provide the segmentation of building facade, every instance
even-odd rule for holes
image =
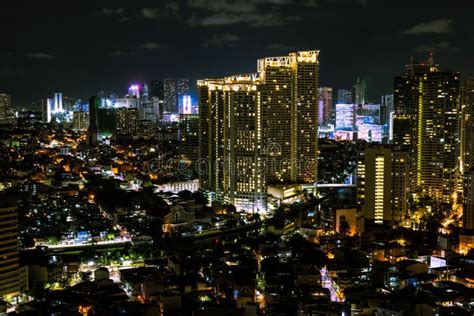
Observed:
[[[357,81],[353,87],[352,94],[352,102],[350,103],[354,103],[356,106],[365,104],[366,100],[366,87],[365,82],[359,80],[361,79],[357,78]]]
[[[13,112],[12,111],[11,99],[11,95],[4,93],[0,93],[0,124],[3,123],[7,123],[12,117]]]
[[[461,113],[460,132],[460,136],[461,140],[460,145],[461,146],[460,153],[460,170],[461,174],[474,168],[474,79],[469,79],[461,88],[460,109]]]
[[[17,206],[2,205],[0,207],[0,297],[11,297],[20,294],[20,274],[19,259],[18,236],[18,215]]]
[[[349,130],[354,130],[356,126],[356,116],[355,105],[353,104],[336,104],[336,129]]]
[[[138,135],[140,126],[140,114],[138,109],[134,108],[116,108],[116,129],[118,134],[127,135]]]
[[[333,88],[329,87],[320,87],[318,92],[319,96],[318,105],[318,122],[319,126],[328,126],[330,123],[332,111],[333,95]]]
[[[463,223],[463,228],[469,230],[474,230],[474,170],[469,170],[471,171],[466,172],[464,176],[464,188],[463,215],[462,219]]]
[[[408,66],[405,74],[394,78],[394,99],[395,109],[393,133],[393,143],[408,145],[412,163],[411,170],[412,175],[411,186],[421,196],[427,196],[439,201],[449,201],[455,188],[459,153],[459,116],[458,104],[460,77],[458,72],[441,70],[438,65],[434,64],[432,57],[425,63],[419,63],[413,62]]]
[[[200,171],[200,187],[208,192],[211,200],[234,204],[237,208],[255,212],[266,210],[266,188],[264,162],[263,117],[262,113],[265,105],[265,95],[257,81],[257,74],[228,77],[220,80],[200,80],[198,84],[200,97],[200,153],[201,161],[197,166]]]
[[[363,213],[366,220],[372,221],[377,224],[390,223],[396,225],[401,223],[408,217],[409,177],[409,158],[407,153],[398,147],[383,145],[369,146],[360,154],[357,173],[358,193],[358,203],[361,207]]]

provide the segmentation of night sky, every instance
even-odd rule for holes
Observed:
[[[197,0],[171,1],[109,0],[27,1],[0,1],[0,91],[11,92],[15,106],[26,106],[32,101],[58,91],[75,98],[86,98],[102,90],[124,94],[130,82],[167,77],[188,77],[192,79],[221,76],[234,73],[255,72],[258,57],[286,54],[290,51],[300,49],[321,49],[320,84],[334,88],[351,87],[358,77],[366,81],[369,97],[378,99],[381,94],[391,92],[393,76],[402,72],[411,57],[423,59],[433,50],[435,59],[442,67],[460,71],[465,79],[474,74],[474,1],[468,0],[435,1],[415,0]]]

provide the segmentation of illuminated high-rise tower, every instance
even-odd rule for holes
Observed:
[[[189,94],[189,79],[187,78],[177,78],[176,81],[176,95],[178,100],[184,96]]]
[[[140,125],[140,119],[139,110],[135,108],[117,108],[116,111],[116,133],[124,135],[130,135],[134,136],[138,134]]]
[[[380,145],[374,145],[367,148],[360,154],[357,171],[358,177],[358,204],[361,206],[365,219],[373,221],[377,224],[389,223],[394,224],[399,224],[408,216],[408,205],[407,203],[409,191],[409,158],[407,152],[396,146]]]
[[[63,100],[62,93],[58,92],[57,92],[55,93],[54,94],[54,112],[63,112]]]
[[[388,95],[383,95],[381,99],[380,118],[380,124],[390,124],[390,116],[394,109],[393,98],[393,94],[386,94]]]
[[[468,254],[469,250],[474,249],[474,169],[470,169],[465,171],[463,175],[463,213],[462,218],[463,228],[459,235],[459,251],[464,254]]]
[[[474,167],[474,79],[469,79],[461,88],[461,96],[460,100],[461,104],[460,112],[461,110],[460,135],[461,141],[460,168],[460,172],[463,173]]]
[[[413,61],[407,68],[406,74],[394,78],[394,103],[395,109],[393,133],[393,143],[398,144],[405,144],[409,146],[412,165],[412,187],[423,196],[428,196],[440,201],[448,201],[455,189],[456,171],[459,155],[458,104],[460,77],[458,72],[441,70],[438,65],[434,64],[431,56],[426,63],[418,63]]]
[[[197,165],[201,170],[205,167],[207,172],[200,172],[200,183],[202,188],[209,192],[210,199],[234,204],[237,208],[255,212],[266,210],[266,195],[264,143],[264,132],[263,128],[265,104],[265,96],[264,87],[259,84],[256,74],[228,77],[218,80],[198,80],[200,104],[200,156],[203,161]]]
[[[176,80],[172,78],[168,78],[164,79],[164,112],[169,113],[177,113],[178,111],[177,95],[176,88],[177,90],[176,84]]]
[[[258,70],[260,79],[267,89],[268,99],[267,111],[265,120],[266,148],[268,156],[267,161],[268,176],[267,180],[271,183],[282,183],[290,181],[304,183],[315,183],[317,179],[317,140],[318,118],[319,50],[303,51],[291,53],[287,56],[262,58],[258,62]]]
[[[0,123],[5,123],[11,118],[12,114],[11,100],[11,96],[8,94],[4,93],[0,93]]]
[[[0,199],[0,297],[9,296],[14,296],[20,294],[20,279],[19,260],[18,237],[18,208],[12,204],[9,204],[3,195]]]
[[[329,87],[322,87],[318,89],[319,100],[318,101],[318,122],[319,126],[327,126],[330,122],[332,110],[333,96],[333,88]]]
[[[315,184],[317,177],[318,82],[319,65],[318,60],[319,51],[298,51],[287,56],[262,58],[258,62],[258,74],[235,76],[214,80],[202,80],[198,81],[200,118],[200,158],[205,159],[208,172],[200,178],[201,187],[210,193],[211,199],[228,201],[254,209],[264,204],[267,183],[283,183],[294,182]]]

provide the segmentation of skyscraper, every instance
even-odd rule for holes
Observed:
[[[189,79],[187,78],[177,78],[176,81],[176,94],[177,100],[181,99],[183,96],[188,95],[189,95]]]
[[[460,97],[461,104],[460,108],[461,114],[460,139],[461,137],[460,147],[461,145],[460,154],[460,169],[461,173],[467,172],[474,167],[474,79],[469,79],[461,88],[461,99]]]
[[[357,106],[365,104],[366,98],[366,89],[365,82],[359,80],[361,79],[357,78],[357,82],[356,83],[353,87],[352,94],[352,103],[353,103]]]
[[[318,115],[319,51],[302,51],[291,53],[287,56],[262,58],[258,62],[258,73],[267,90],[268,100],[265,131],[267,141],[266,148],[269,155],[267,162],[268,174],[268,182],[283,182],[294,181],[302,183],[313,183],[317,181],[317,141]]]
[[[452,194],[455,189],[456,170],[459,153],[458,109],[457,102],[459,95],[459,87],[460,77],[458,72],[452,71],[440,70],[439,66],[434,64],[432,56],[426,63],[419,63],[412,61],[404,74],[394,78],[394,104],[395,108],[393,138],[394,144],[405,144],[409,146],[412,165],[412,185],[420,195],[431,197],[438,201],[449,201]]]
[[[89,116],[88,139],[88,143],[91,147],[96,145],[98,141],[98,119],[97,114],[99,106],[101,101],[99,97],[94,96],[89,99]]]
[[[200,177],[201,187],[210,192],[213,199],[227,199],[254,209],[256,205],[265,205],[266,189],[267,183],[287,183],[291,181],[302,183],[315,183],[317,179],[316,169],[317,165],[318,83],[319,64],[318,59],[319,51],[299,51],[286,56],[261,58],[258,62],[258,74],[233,76],[215,80],[202,80],[198,82],[200,118],[200,157],[208,161],[208,174]]]
[[[5,198],[1,196],[0,201],[0,297],[9,296],[14,296],[20,294],[20,277],[19,260],[18,237],[18,214],[17,207],[7,202]]]
[[[465,229],[474,230],[474,170],[470,170],[465,173],[464,180],[464,195],[463,216],[463,228]]]
[[[182,114],[192,114],[192,103],[191,96],[189,95],[184,95],[180,97],[179,102],[179,113]]]
[[[8,94],[4,93],[0,93],[0,124],[3,123],[7,123],[12,116],[11,96]]]
[[[189,94],[189,78],[165,78],[164,81],[164,111],[168,113],[179,113],[179,100],[185,95]]]
[[[148,90],[148,94],[149,98],[157,97],[158,98],[161,100],[165,99],[164,98],[164,88],[163,81],[161,80],[150,80],[148,81],[147,82]]]
[[[465,171],[463,178],[463,217],[462,215],[463,229],[459,236],[459,251],[464,254],[467,254],[469,250],[474,249],[474,169],[470,169],[469,171]]]
[[[359,159],[358,168],[358,202],[361,206],[365,219],[372,220],[377,224],[390,223],[396,224],[401,223],[408,214],[408,202],[407,204],[409,189],[409,158],[406,152],[397,147],[382,145],[367,147]]]
[[[180,128],[180,134],[179,153],[186,164],[187,170],[183,170],[187,173],[185,175],[196,173],[196,164],[199,158],[199,114],[180,114],[179,124]]]
[[[140,121],[140,117],[138,108],[116,108],[116,129],[118,134],[129,135],[137,135],[139,131]]]
[[[53,98],[54,102],[54,111],[52,112],[63,112],[63,100],[62,93],[58,92],[55,93]]]
[[[318,89],[319,98],[318,103],[318,122],[319,126],[327,126],[330,122],[332,109],[333,97],[333,88],[329,87],[322,87]]]
[[[169,113],[178,113],[177,92],[176,80],[172,78],[168,78],[164,79],[164,112]]]
[[[89,126],[89,113],[82,111],[74,111],[73,114],[72,129],[77,130],[86,130]]]
[[[380,124],[389,124],[390,122],[390,114],[394,111],[393,94],[386,94],[388,95],[383,95],[381,98],[380,119]]]
[[[206,162],[207,173],[200,173],[200,184],[210,195],[210,199],[234,204],[239,208],[251,211],[264,210],[266,206],[266,189],[264,163],[264,141],[263,120],[264,100],[263,87],[259,85],[255,74],[236,76],[217,80],[202,80],[198,81],[200,104],[200,155]],[[197,166],[202,169],[202,165]]]

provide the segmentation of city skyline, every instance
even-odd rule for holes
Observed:
[[[474,65],[471,58],[474,40],[473,1],[291,0],[173,0],[21,1],[0,4],[0,172],[0,315],[13,315],[300,316],[415,316],[474,315]]]
[[[32,3],[25,9],[22,2],[2,6],[4,28],[0,31],[4,39],[1,43],[0,83],[4,91],[14,96],[14,106],[28,106],[31,102],[61,90],[65,95],[85,99],[101,90],[112,91],[120,87],[126,87],[133,82],[165,77],[189,77],[192,83],[202,77],[221,77],[228,73],[250,72],[255,66],[253,61],[264,56],[275,56],[285,52],[318,47],[321,51],[321,85],[337,88],[351,88],[358,76],[367,84],[369,99],[390,92],[392,76],[400,72],[400,65],[408,64],[412,56],[421,60],[431,51],[446,68],[460,70],[465,79],[473,75],[469,59],[472,37],[470,23],[455,6],[441,5],[440,1],[395,2],[385,1],[326,0],[297,2],[292,0],[226,1],[200,1],[155,2],[103,1],[99,4],[69,3],[67,8],[59,1],[39,4]],[[290,35],[295,31],[302,32],[309,36],[295,37]],[[474,4],[462,3],[467,11]],[[411,10],[402,10],[408,4]],[[397,19],[403,13],[404,19]]]

